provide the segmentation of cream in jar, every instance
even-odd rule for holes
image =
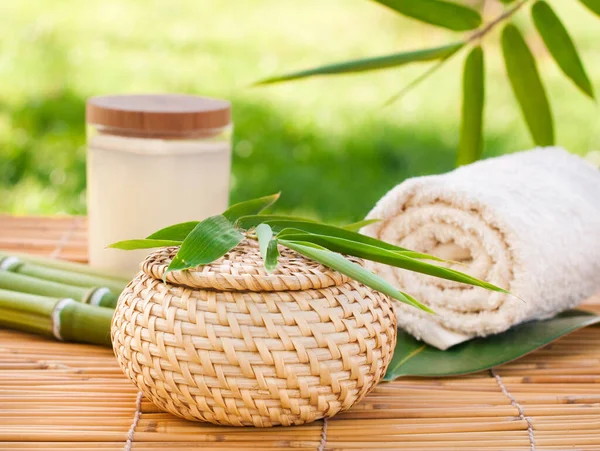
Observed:
[[[87,159],[87,185],[89,236],[89,258],[91,266],[119,271],[126,277],[138,272],[140,262],[151,250],[142,250],[125,252],[106,248],[111,243],[136,237],[144,238],[159,229],[175,223],[203,219],[227,209],[231,160],[231,136],[230,105],[228,101],[185,95],[116,95],[90,98],[87,103],[88,143]]]

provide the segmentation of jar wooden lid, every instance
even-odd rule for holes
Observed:
[[[118,95],[100,96],[89,98],[86,105],[86,122],[106,129],[107,133],[142,136],[186,136],[203,135],[210,131],[224,127],[231,123],[231,103],[225,100],[181,94],[138,94],[136,95]]]
[[[348,277],[303,256],[287,248],[280,247],[280,256],[277,268],[271,273],[266,273],[258,246],[254,241],[245,240],[236,247],[219,259],[210,264],[183,271],[177,271],[169,272],[166,276],[166,281],[170,284],[176,284],[191,288],[225,291],[252,291],[256,292],[271,291],[294,291],[325,288],[342,285],[350,281]],[[169,264],[179,249],[178,247],[167,247],[156,251],[148,256],[141,265],[142,271],[147,275],[158,280],[162,280]]]

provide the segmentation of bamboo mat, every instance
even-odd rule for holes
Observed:
[[[384,383],[353,409],[326,422],[321,421],[301,427],[261,429],[217,427],[209,424],[189,422],[161,412],[140,396],[120,371],[110,349],[85,345],[65,344],[27,334],[0,329],[0,450],[66,449],[71,450],[260,450],[402,450],[413,451],[436,450],[600,450],[600,328],[591,327],[574,333],[516,362],[470,376],[441,379],[406,378],[392,383]],[[84,218],[17,218],[0,215],[0,249],[82,261],[86,259],[86,223]],[[591,298],[586,304],[600,313],[600,300]]]

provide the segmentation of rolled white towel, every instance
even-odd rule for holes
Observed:
[[[507,289],[520,298],[443,280],[368,261],[369,268],[432,308],[438,315],[431,315],[401,303],[396,304],[399,327],[441,350],[474,337],[498,333],[524,321],[547,318],[574,306],[600,288],[600,172],[583,160],[559,148],[540,148],[533,150],[486,160],[459,168],[447,174],[419,177],[407,180],[394,188],[381,199],[366,218],[382,220],[362,229],[363,233],[406,248],[463,263],[448,266]]]

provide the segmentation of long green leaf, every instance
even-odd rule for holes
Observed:
[[[396,252],[362,243],[355,242],[341,238],[305,233],[303,234],[284,234],[285,240],[310,242],[335,252],[350,255],[364,259],[444,279],[454,281],[484,288],[489,290],[509,294],[506,290],[484,281],[451,269],[434,265],[409,257],[402,253]]]
[[[298,230],[319,235],[332,236],[370,245],[398,252],[404,253],[415,258],[444,262],[445,261],[434,256],[422,253],[415,252],[353,231],[338,227],[319,223],[301,220],[271,219],[268,218],[263,221],[271,226],[274,231],[280,234],[286,229],[291,229],[285,231],[284,234],[289,233],[296,233]],[[240,221],[245,225],[249,225],[259,221],[260,216],[243,218]]]
[[[182,245],[182,241],[175,240],[153,239],[135,239],[131,240],[125,240],[110,244],[107,248],[112,248],[124,250],[149,249],[153,248]]]
[[[439,47],[406,52],[345,62],[337,63],[291,73],[266,79],[258,82],[257,85],[275,83],[314,76],[369,71],[394,67],[417,62],[424,62],[441,59],[445,58],[454,53],[464,45],[462,41]]]
[[[148,240],[168,240],[183,241],[187,236],[197,225],[200,221],[192,221],[188,222],[180,223],[163,228],[147,237]]]
[[[549,5],[544,0],[538,0],[532,7],[532,16],[534,23],[548,50],[565,75],[569,78],[589,97],[594,98],[593,87],[587,75],[582,62],[575,46],[565,27]]]
[[[457,31],[465,31],[474,29],[480,26],[482,22],[481,15],[475,10],[471,8],[457,3],[440,0],[375,0],[376,2],[388,7],[401,14],[421,21],[430,24]]]
[[[586,6],[589,10],[600,16],[600,0],[580,0],[580,2]]]
[[[228,208],[222,215],[234,224],[240,217],[250,215],[257,215],[277,201],[280,197],[280,193],[257,198],[235,204]]]
[[[339,254],[328,250],[312,243],[299,241],[279,240],[281,244],[307,257],[333,269],[359,282],[395,299],[430,313],[434,312],[423,304],[411,297],[407,296],[380,277],[372,273],[361,266],[348,260]]]
[[[541,146],[554,145],[553,121],[548,100],[538,72],[534,58],[519,30],[513,24],[507,24],[502,33],[502,46],[507,73],[514,93],[535,143]]]
[[[381,221],[381,219],[365,219],[367,220],[363,220],[352,223],[342,226],[343,229],[352,231],[357,232],[362,228],[364,227]]]
[[[463,78],[463,93],[462,116],[461,130],[457,158],[457,165],[463,165],[472,163],[480,159],[482,150],[482,137],[483,115],[485,88],[484,87],[484,63],[483,50],[479,45],[472,49],[465,62]]]
[[[547,320],[524,323],[516,326],[503,333],[483,338],[477,338],[443,351],[417,340],[407,333],[399,330],[395,351],[384,380],[393,380],[399,377],[411,376],[439,377],[466,374],[488,369],[514,360],[580,328],[599,323],[600,316],[581,310],[571,310]]]
[[[171,262],[165,274],[172,271],[189,269],[190,268],[211,263],[224,255],[238,244],[244,239],[244,235],[239,232],[228,219],[221,215],[217,215],[208,218],[200,222],[190,233],[183,242],[178,252]]]

